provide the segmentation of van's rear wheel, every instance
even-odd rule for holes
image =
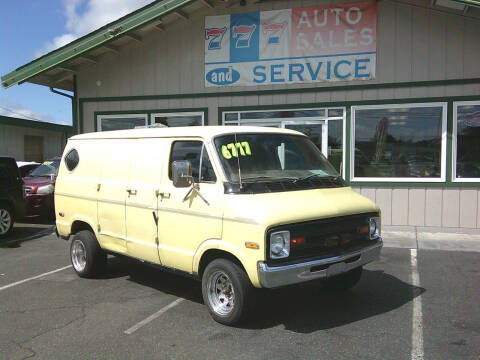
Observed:
[[[70,248],[70,254],[72,265],[77,274],[81,277],[89,278],[94,277],[100,274],[104,268],[106,263],[106,254],[100,247],[93,233],[87,230],[83,230],[74,235]]]
[[[326,279],[324,283],[325,288],[332,291],[339,292],[345,291],[353,287],[360,281],[363,270],[362,266],[360,266],[343,274],[335,276],[331,278]]]
[[[252,286],[245,271],[238,265],[227,259],[216,259],[207,266],[202,277],[202,291],[204,302],[208,307],[210,313],[214,320],[225,325],[235,325],[245,319],[251,304],[250,300],[252,291]]]
[[[4,204],[0,204],[0,239],[4,238],[5,237],[12,231],[14,222],[13,213],[10,207]]]

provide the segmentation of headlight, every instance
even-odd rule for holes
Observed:
[[[369,238],[372,240],[378,238],[380,235],[380,218],[378,217],[371,217],[373,218],[369,218],[368,223],[369,221]]]
[[[280,232],[275,232],[270,235],[270,258],[275,259],[284,258],[289,256],[290,248],[290,231],[278,231]]]
[[[36,193],[39,194],[50,194],[54,192],[54,186],[52,184],[48,184],[50,185],[42,186],[38,188]]]

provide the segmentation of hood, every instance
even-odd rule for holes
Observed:
[[[281,192],[261,194],[247,195],[236,194],[227,196],[224,215],[228,218],[234,218],[269,226],[292,223],[317,219],[371,212],[380,212],[378,206],[370,200],[354,191],[351,187],[336,188]]]
[[[30,186],[34,187],[46,185],[51,184],[55,184],[55,180],[51,181],[50,177],[25,177],[23,179],[25,186]]]

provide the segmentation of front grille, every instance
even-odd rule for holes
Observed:
[[[285,265],[308,261],[340,255],[361,249],[373,243],[369,238],[368,234],[360,234],[358,230],[360,227],[368,225],[368,218],[379,215],[376,213],[366,213],[332,218],[330,218],[310,221],[272,227],[267,232],[267,265]],[[270,236],[272,232],[290,230],[290,238],[301,237],[305,237],[305,245],[291,246],[289,258],[280,259],[270,259],[269,253],[270,245]]]

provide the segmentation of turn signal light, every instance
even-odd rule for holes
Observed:
[[[305,237],[295,237],[290,239],[290,245],[293,246],[304,245],[306,241]]]
[[[252,242],[245,242],[245,246],[246,248],[255,249],[259,249],[259,244]]]

